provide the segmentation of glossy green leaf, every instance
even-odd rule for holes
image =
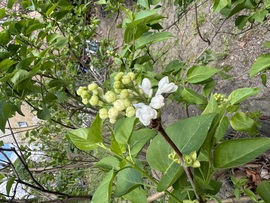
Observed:
[[[147,9],[151,8],[150,7],[149,2],[148,0],[138,0],[137,3],[139,5]]]
[[[96,144],[102,142],[102,118],[101,120],[98,114],[95,119],[89,129],[85,128],[83,128],[72,130],[68,132],[68,135],[75,146],[82,150],[92,150],[98,147]]]
[[[181,120],[167,127],[166,131],[169,136],[178,148],[183,154],[189,154],[193,151],[197,151],[203,143],[207,135],[208,131],[215,116],[215,114],[204,114],[206,115],[197,116],[186,119]],[[173,152],[173,150],[161,135],[157,135],[152,141],[149,146],[147,151],[146,158],[150,166],[158,171],[165,172],[171,163],[171,159],[168,158],[168,155]]]
[[[12,177],[10,177],[7,182],[6,186],[6,190],[8,196],[9,195],[13,184],[15,181],[16,177],[14,176]]]
[[[29,36],[31,34],[36,30],[38,30],[46,27],[45,26],[43,23],[37,22],[33,24],[28,27],[25,32],[25,35]]]
[[[49,120],[51,119],[51,115],[48,108],[44,103],[42,106],[42,109],[38,110],[37,113],[37,117],[40,119],[45,120]]]
[[[187,73],[187,81],[190,83],[199,83],[204,81],[210,78],[215,74],[219,72],[219,69],[211,67],[205,66],[194,66],[190,68]]]
[[[112,186],[115,175],[114,170],[110,170],[112,171],[108,172],[102,181],[99,185],[94,194],[91,203],[110,203],[111,201],[111,196]]]
[[[20,69],[20,70],[17,71],[11,80],[12,83],[16,86],[23,82],[24,81],[32,77],[32,73],[31,75],[28,71]]]
[[[235,25],[239,28],[237,29],[243,29],[247,23],[250,17],[251,16],[241,15],[237,17],[235,21]]]
[[[117,120],[116,124],[115,122],[114,133],[116,141],[120,143],[121,144],[127,144],[129,140],[129,139],[134,127],[136,119],[136,117],[127,118],[129,117],[124,117],[122,118]]]
[[[154,137],[157,133],[157,132],[153,130],[148,128],[144,128],[133,132],[130,138],[129,145],[130,143],[130,151],[131,155],[135,157],[141,150],[148,141]]]
[[[4,18],[6,15],[5,8],[0,8],[0,19]]]
[[[255,121],[246,115],[246,114],[242,112],[238,112],[230,119],[230,123],[233,129],[240,132],[251,132],[249,133],[255,132],[256,128]]]
[[[253,77],[260,72],[265,70],[269,68],[270,68],[270,54],[263,54],[259,56],[253,64],[250,70],[250,77]]]
[[[11,37],[8,31],[4,30],[5,31],[0,32],[0,45],[7,45],[11,39]]]
[[[12,9],[13,5],[19,0],[8,0],[7,5],[8,8],[11,9]]]
[[[213,161],[214,167],[219,168],[230,168],[240,166],[251,161],[255,158],[263,153],[267,150],[270,149],[270,139],[268,138],[251,138],[247,139],[242,139],[232,140],[226,141],[220,144],[218,144],[214,151],[214,156]]]
[[[230,100],[231,105],[237,104],[241,102],[249,97],[253,96],[259,93],[259,88],[241,88],[234,90],[228,97],[229,102]]]
[[[51,33],[53,34],[48,34],[50,35],[46,36],[47,43],[51,43],[55,40],[60,37],[60,35],[55,33]]]
[[[5,129],[6,123],[8,119],[15,115],[16,110],[16,106],[11,103],[4,100],[0,101],[0,130],[5,133]]]
[[[177,163],[172,161],[171,165],[170,165],[164,173],[159,182],[157,186],[157,191],[159,192],[167,190],[172,184],[174,184],[184,171],[182,167]]]
[[[266,82],[267,84],[267,78],[266,74],[261,74],[261,76],[262,84],[266,87],[267,87]]]
[[[46,16],[50,16],[50,15],[55,9],[58,5],[58,3],[56,3],[52,5],[46,12]]]
[[[137,40],[135,44],[135,48],[138,49],[142,48],[147,45],[166,40],[173,37],[173,35],[169,32],[162,32],[154,33],[148,32],[146,33],[139,38]]]
[[[16,66],[17,69],[29,69],[30,65],[34,62],[35,59],[37,59],[37,57],[29,57],[27,58],[26,58],[20,61]]]
[[[191,104],[207,104],[207,101],[205,97],[204,99],[204,97],[193,90],[189,88],[185,88],[181,93],[181,95],[186,103]]]
[[[7,59],[2,60],[0,63],[0,70],[3,72],[7,70],[13,65],[17,63],[16,61],[12,60],[7,58]]]
[[[256,191],[259,195],[265,202],[266,203],[270,203],[270,181],[264,181],[262,182],[257,186]]]
[[[215,87],[216,86],[216,82],[214,80],[210,80],[212,81],[207,82],[203,88],[202,92],[203,96],[208,97],[211,93]]]
[[[53,45],[55,48],[60,49],[66,47],[68,43],[68,39],[65,37],[58,37],[56,41]]]
[[[114,191],[115,196],[122,196],[128,193],[137,187],[143,184],[142,179],[142,174],[138,171],[136,169],[130,168],[126,168],[117,173],[117,181],[116,185],[115,192]]]
[[[96,167],[100,168],[100,169],[105,171],[116,170],[116,171],[120,169],[120,165],[119,167],[120,162],[116,157],[110,156],[108,156],[102,159],[93,166]]]
[[[130,192],[125,195],[124,194],[124,198],[128,200],[133,203],[147,203],[148,201],[147,202],[147,198],[146,194],[147,196],[146,190],[145,190],[140,187],[138,187],[136,188]]]
[[[222,9],[228,5],[232,4],[231,3],[231,0],[214,0],[214,3],[213,8],[214,12],[218,12]]]
[[[264,9],[259,9],[261,10],[256,11],[251,17],[255,19],[257,22],[262,23],[264,22],[262,21],[264,21],[267,14],[269,13],[268,10]]]
[[[221,140],[221,138],[222,140],[228,130],[229,125],[229,121],[227,116],[224,116],[220,121],[218,126],[215,132],[215,135],[214,135],[216,139],[217,142]]]

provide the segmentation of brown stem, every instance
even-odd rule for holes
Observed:
[[[182,166],[186,174],[194,192],[197,199],[200,203],[202,203],[204,202],[201,196],[198,195],[196,191],[195,185],[193,179],[193,175],[190,169],[190,168],[185,166],[184,163],[183,155],[178,148],[165,131],[161,124],[161,119],[159,116],[159,118],[151,120],[150,127],[160,133],[162,136],[173,149],[179,157],[181,166]]]

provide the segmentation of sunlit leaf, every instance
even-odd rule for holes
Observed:
[[[250,77],[252,77],[259,73],[260,72],[269,68],[270,68],[270,54],[263,54],[259,56],[253,64],[250,70]]]
[[[251,138],[247,139],[241,139],[225,141],[222,143],[217,145],[217,146],[214,151],[214,160],[213,158],[214,167],[219,168],[230,168],[240,166],[251,161],[255,158],[260,155],[267,150],[270,149],[270,139],[268,138]]]

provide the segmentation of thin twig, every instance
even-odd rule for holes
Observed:
[[[152,129],[153,129],[160,133],[162,136],[173,149],[176,153],[178,156],[180,160],[180,163],[184,170],[187,176],[193,190],[197,199],[200,203],[203,203],[202,197],[197,194],[195,186],[193,179],[193,175],[190,169],[190,168],[185,166],[184,163],[183,155],[175,144],[167,134],[161,124],[161,119],[159,116],[159,118],[152,120],[151,121],[150,125]]]

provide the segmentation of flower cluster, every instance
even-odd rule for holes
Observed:
[[[197,154],[195,150],[194,152],[192,152],[188,155],[183,155],[183,158],[185,167],[189,167],[196,168],[200,167],[200,163],[197,159]],[[173,151],[172,153],[168,155],[168,158],[179,164],[180,164],[180,160],[175,152]]]
[[[216,101],[217,101],[218,105],[221,105],[227,102],[228,100],[226,97],[226,95],[222,94],[215,93],[213,96]]]
[[[159,81],[158,85],[158,89],[154,97],[152,97],[153,91],[151,83],[149,79],[145,78],[143,80],[141,85],[139,86],[142,90],[148,97],[150,99],[150,104],[148,105],[144,103],[141,102],[133,105],[136,109],[136,116],[145,126],[149,125],[152,119],[156,119],[158,114],[157,110],[161,108],[165,105],[164,100],[163,93],[170,93],[174,92],[179,88],[173,82],[169,83],[169,80],[167,76],[165,76]]]
[[[109,118],[110,123],[115,123],[120,116],[124,116],[131,117],[135,115],[146,126],[150,124],[151,119],[156,119],[158,114],[157,110],[161,108],[165,105],[164,100],[163,93],[171,93],[177,90],[178,87],[173,83],[169,83],[169,80],[167,76],[162,78],[159,82],[157,91],[154,97],[151,83],[149,79],[145,78],[142,81],[141,85],[137,85],[136,77],[135,73],[131,72],[126,73],[120,72],[114,76],[112,83],[112,87],[108,92],[104,93],[101,87],[94,83],[89,84],[88,87],[81,87],[77,90],[77,94],[82,97],[82,101],[85,105],[89,104],[95,107],[99,107],[99,115],[101,119]]]

